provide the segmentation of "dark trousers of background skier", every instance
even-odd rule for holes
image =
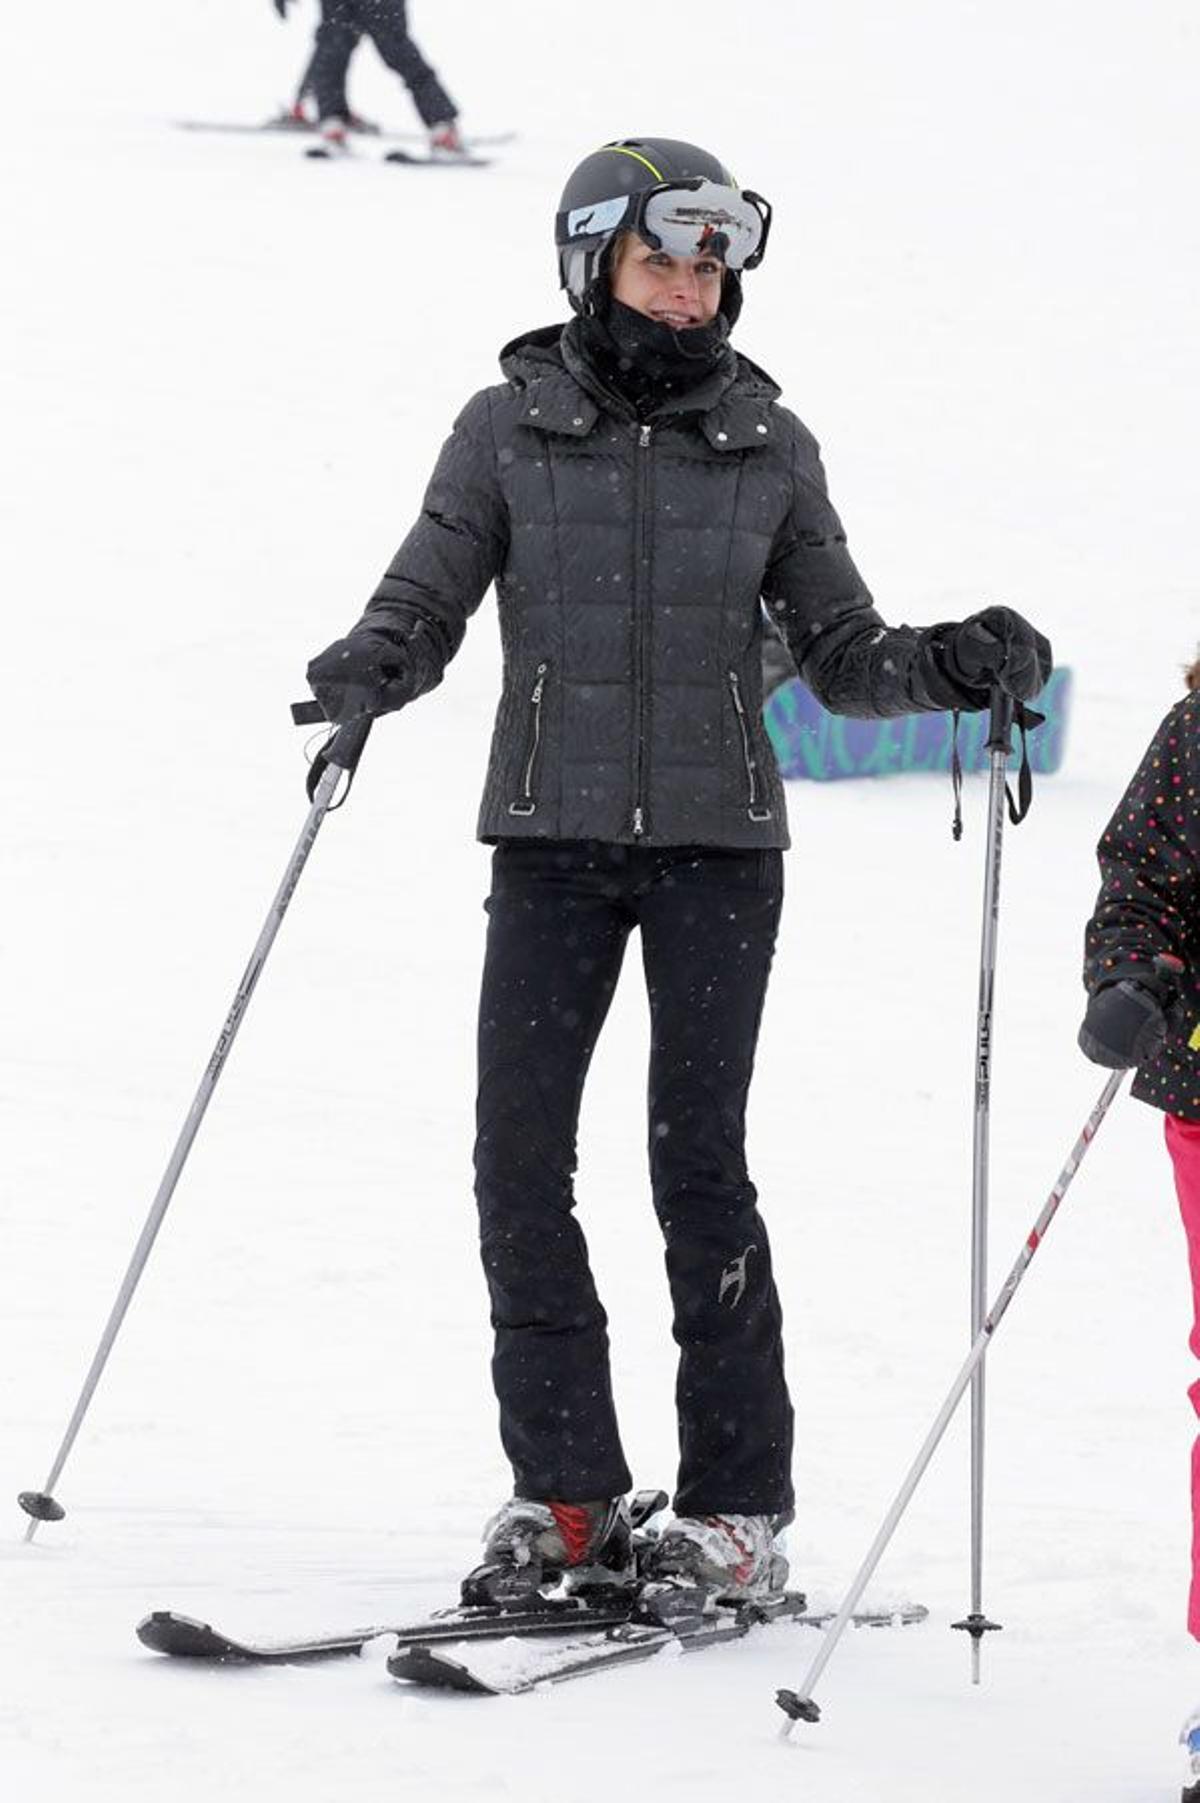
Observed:
[[[766,1234],[743,1156],[745,1109],[783,892],[782,854],[691,848],[662,849],[526,841],[501,844],[495,851],[480,1012],[476,1174],[482,1251],[495,1333],[493,1369],[503,1439],[519,1497],[584,1501],[622,1493],[631,1487],[612,1398],[606,1316],[593,1283],[584,1236],[573,1214],[577,1125],[584,1078],[615,988],[628,934],[639,926],[650,1007],[649,1150],[653,1200],[665,1241],[679,1363],[676,1398],[680,1430],[680,1468],[674,1507],[680,1514],[773,1513],[791,1509],[792,1412],[784,1378],[780,1312]]]
[[[322,0],[312,59],[301,84],[301,94],[313,93],[320,118],[350,118],[345,84],[350,59],[363,34],[370,37],[385,64],[399,74],[408,87],[423,123],[429,126],[456,119],[458,110],[408,34],[405,0]]]

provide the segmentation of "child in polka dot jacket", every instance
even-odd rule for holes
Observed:
[[[1084,979],[1090,998],[1079,1036],[1080,1047],[1093,1062],[1111,1069],[1136,1068],[1133,1095],[1161,1110],[1187,1240],[1195,1310],[1190,1348],[1200,1358],[1200,655],[1186,672],[1187,695],[1164,718],[1096,849],[1103,882],[1086,934]],[[1200,1439],[1196,1439],[1192,1459],[1193,1543],[1188,1628],[1200,1640]],[[1200,1803],[1200,1707],[1183,1726],[1189,1769],[1183,1799]],[[1189,1392],[1200,1415],[1200,1381]],[[1179,966],[1176,976],[1164,960]]]

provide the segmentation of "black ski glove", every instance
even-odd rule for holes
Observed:
[[[385,635],[368,629],[354,632],[330,645],[310,661],[306,673],[309,686],[330,722],[343,723],[363,715],[379,715],[400,709],[413,699],[416,692],[413,663],[404,645]]]
[[[965,688],[988,691],[997,685],[1016,701],[1032,701],[1045,685],[1054,667],[1050,642],[1017,612],[1006,607],[992,605],[950,629],[943,643],[943,655],[951,678]]]
[[[1144,980],[1125,978],[1096,990],[1091,997],[1078,1036],[1079,1047],[1092,1062],[1109,1069],[1128,1069],[1147,1063],[1162,1046],[1168,1029],[1166,1010],[1174,1001],[1183,964],[1173,957],[1163,956],[1155,959],[1153,972],[1148,970]]]
[[[280,17],[286,20],[287,10],[290,0],[273,0],[274,7]]]

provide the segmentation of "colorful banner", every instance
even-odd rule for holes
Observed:
[[[799,679],[793,678],[773,690],[764,706],[764,719],[783,778],[823,781],[917,771],[943,772],[950,770],[954,717],[949,713],[909,715],[885,720],[860,720],[829,714]],[[1027,735],[1032,771],[1050,775],[1062,764],[1072,682],[1069,668],[1056,669],[1035,705],[1046,721]],[[959,715],[958,740],[960,758],[965,771],[987,769],[986,741],[989,718],[987,712]],[[1010,764],[1015,769],[1019,761],[1019,741]]]

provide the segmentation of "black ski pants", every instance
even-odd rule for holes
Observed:
[[[744,1159],[745,1108],[782,899],[782,854],[701,848],[632,848],[606,844],[511,841],[495,849],[479,1026],[476,1192],[495,1339],[493,1369],[503,1439],[519,1497],[584,1501],[623,1493],[632,1483],[619,1438],[610,1380],[607,1326],[573,1208],[577,1121],[586,1071],[613,994],[630,930],[639,926],[650,1009],[649,1158],[653,1201],[664,1237],[679,1360],[676,1396],[681,1452],[675,1507],[680,1514],[780,1512],[791,1508],[792,1413],[784,1378],[780,1314],[766,1234]]]
[[[407,32],[405,0],[321,0],[321,21],[317,29],[314,52],[303,86],[314,93],[320,118],[348,118],[349,112],[345,85],[350,57],[363,35],[370,36],[384,63],[399,74],[409,89],[421,119],[427,126],[456,118],[458,111]]]

